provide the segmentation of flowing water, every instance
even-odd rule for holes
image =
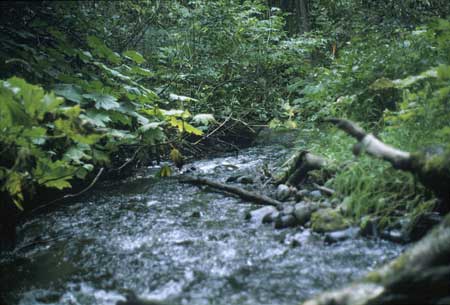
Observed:
[[[146,300],[171,304],[294,304],[326,289],[341,286],[398,255],[402,250],[402,246],[379,240],[356,239],[330,245],[325,244],[321,237],[298,228],[276,230],[270,225],[259,225],[244,220],[244,214],[257,206],[221,194],[203,191],[197,187],[178,183],[176,179],[153,179],[156,168],[148,168],[132,178],[118,182],[101,184],[89,194],[50,213],[39,215],[19,227],[19,250],[0,259],[0,304],[65,304],[101,305],[114,304],[132,292]],[[280,146],[274,145],[267,147],[255,147],[241,151],[238,156],[230,155],[193,162],[198,174],[223,181],[232,174],[249,173],[253,175],[264,162],[272,164],[282,159],[288,152]],[[292,235],[303,241],[301,246],[293,247],[290,242]]]

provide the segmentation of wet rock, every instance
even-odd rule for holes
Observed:
[[[290,227],[297,225],[297,219],[292,215],[285,215],[276,219],[275,224],[275,229],[280,229]]]
[[[287,205],[283,208],[282,213],[284,215],[289,215],[294,213],[294,206],[292,205]]]
[[[315,191],[311,191],[309,194],[309,197],[316,199],[318,199],[322,197],[322,195],[321,191],[317,190],[313,190]]]
[[[119,301],[115,304],[118,305],[168,305],[170,304],[165,301],[155,300],[147,300],[141,299],[133,295],[130,295],[129,297],[128,295],[126,301]]]
[[[403,233],[405,232],[400,229],[390,229],[386,230],[385,230],[380,233],[380,237],[387,240],[398,243],[404,244],[409,242],[410,241],[409,238]]]
[[[330,244],[346,240],[355,238],[359,235],[360,229],[355,227],[351,227],[349,228],[344,230],[327,233],[325,236],[325,242]]]
[[[202,215],[203,214],[199,211],[193,211],[190,216],[191,217],[196,218],[200,218]]]
[[[242,184],[253,184],[254,182],[253,178],[249,176],[242,176],[238,178],[237,178],[236,182]]]
[[[227,178],[226,181],[228,183],[232,182],[236,182],[238,179],[242,177],[243,176],[239,174],[237,175],[233,175]]]
[[[295,205],[294,211],[294,215],[297,219],[298,225],[304,226],[310,219],[313,212],[314,212],[319,208],[315,205],[311,204],[309,204],[303,201]]]
[[[298,247],[306,244],[312,240],[314,238],[313,237],[310,230],[303,230],[302,232],[286,237],[285,242],[285,244],[289,245],[292,247]]]
[[[276,211],[272,213],[266,215],[262,220],[263,223],[270,223],[274,222],[275,220],[281,216],[281,213],[278,211]]]
[[[275,196],[277,200],[283,201],[287,199],[291,194],[291,190],[290,189],[287,185],[283,184],[279,184],[281,185],[278,185]]]
[[[309,193],[309,191],[305,189],[301,190],[300,190],[296,192],[295,197],[296,201],[299,201],[304,199]]]
[[[336,208],[339,204],[340,203],[339,199],[335,198],[333,198],[330,203],[333,208]]]
[[[324,208],[326,209],[321,209],[315,212],[311,216],[311,227],[313,231],[320,233],[330,232],[342,230],[346,229],[350,226],[350,222],[341,214],[337,211],[333,209],[329,208]]]
[[[254,223],[262,224],[264,219],[273,213],[278,212],[276,208],[272,206],[264,206],[264,207],[254,210],[250,212],[246,215],[246,219],[247,219]]]

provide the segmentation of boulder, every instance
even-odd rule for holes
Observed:
[[[246,215],[246,219],[248,219],[252,222],[255,223],[262,224],[264,219],[273,213],[278,212],[276,208],[272,206],[265,206],[258,209],[254,210],[250,212]]]
[[[344,216],[334,209],[328,208],[324,208],[326,209],[321,209],[315,212],[311,216],[311,227],[313,231],[320,233],[330,232],[342,230],[347,229],[350,225],[350,221],[344,217]]]
[[[311,204],[309,204],[303,201],[304,202],[297,203],[294,208],[294,216],[296,217],[298,225],[304,226],[310,219],[313,212],[314,212],[318,209],[317,205]]]

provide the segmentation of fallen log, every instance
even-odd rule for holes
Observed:
[[[411,153],[393,147],[383,142],[370,133],[366,133],[363,129],[353,122],[344,119],[332,118],[327,120],[354,138],[358,141],[353,148],[353,152],[356,156],[363,152],[371,156],[382,159],[390,163],[394,168],[415,174],[423,185],[431,190],[441,199],[443,203],[441,207],[442,212],[450,212],[450,149],[441,154],[429,154],[422,152]]]
[[[322,169],[326,167],[327,161],[323,158],[319,156],[313,154],[305,150],[301,150],[288,160],[282,167],[281,171],[275,175],[275,184],[286,184],[296,186],[302,183],[306,180],[307,176],[310,171],[315,170]]]
[[[180,183],[187,183],[195,185],[203,185],[211,187],[215,189],[219,190],[236,195],[241,198],[252,202],[261,205],[269,205],[274,206],[279,209],[282,209],[283,204],[279,201],[267,196],[255,193],[238,187],[225,184],[208,179],[188,176],[186,176],[180,179]]]

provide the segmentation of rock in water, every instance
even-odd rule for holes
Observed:
[[[242,176],[238,178],[237,178],[236,182],[242,184],[253,184],[254,182],[253,178],[249,176]]]
[[[296,224],[297,226],[297,219],[292,215],[286,215],[279,217],[275,222],[275,228],[278,229],[286,228],[295,226]]]
[[[263,207],[252,211],[248,214],[246,218],[250,220],[251,222],[259,224],[262,224],[264,220],[272,214],[278,212],[278,211],[275,207],[271,206],[265,206]]]
[[[327,233],[325,236],[325,242],[328,243],[334,243],[357,237],[359,235],[360,229],[355,227],[351,227],[349,228],[344,230]]]
[[[280,217],[281,217],[281,213],[279,211],[275,211],[277,212],[274,212],[265,216],[262,220],[263,223],[271,223],[275,221]]]

